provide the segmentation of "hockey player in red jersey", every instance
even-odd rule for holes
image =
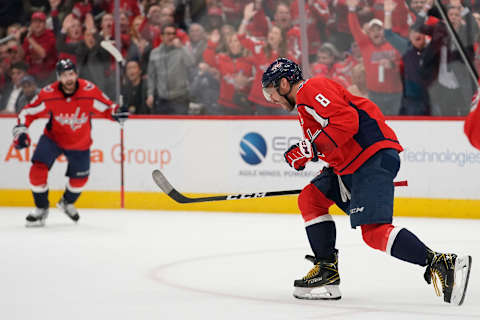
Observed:
[[[468,138],[471,144],[475,147],[480,150],[480,109],[478,106],[480,103],[480,88],[474,97],[472,101],[472,108],[470,114],[466,118],[464,125],[464,131]]]
[[[49,211],[48,188],[47,182],[48,173],[57,157],[63,154],[69,160],[66,174],[69,178],[65,191],[58,205],[69,218],[76,222],[80,219],[74,204],[80,195],[88,179],[90,166],[91,126],[91,115],[95,114],[117,121],[125,121],[128,117],[128,113],[120,112],[118,107],[110,100],[92,83],[86,80],[78,78],[76,67],[69,59],[59,61],[56,65],[57,81],[43,88],[30,104],[26,105],[18,115],[18,124],[13,128],[14,146],[18,149],[29,147],[30,143],[28,128],[33,121],[43,116],[49,116],[49,120],[39,141],[32,158],[32,164],[29,174],[29,178],[36,209],[26,217],[27,226],[44,226]]]
[[[371,100],[353,95],[336,82],[322,77],[304,80],[299,66],[291,60],[280,58],[272,63],[263,74],[262,86],[267,100],[281,105],[288,112],[296,108],[305,139],[289,148],[285,153],[285,161],[296,170],[303,170],[308,162],[322,160],[329,165],[304,188],[298,198],[298,204],[305,223],[306,232],[314,256],[305,256],[315,267],[303,278],[294,281],[294,297],[302,299],[341,299],[340,278],[338,270],[338,252],[336,248],[336,229],[333,219],[328,210],[334,203],[349,215],[352,228],[360,227],[364,242],[369,246],[404,261],[426,267],[424,277],[429,284],[433,281],[438,295],[437,276],[441,284],[444,301],[458,305],[463,303],[467,287],[472,257],[432,251],[410,231],[405,228],[392,225],[394,190],[394,179],[400,167],[399,152],[403,151],[394,132],[387,124],[379,108]]]

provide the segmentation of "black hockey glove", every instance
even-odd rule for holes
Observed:
[[[117,112],[113,114],[112,115],[113,119],[118,122],[121,123],[125,122],[128,118],[129,116],[129,112]]]
[[[121,124],[122,124],[127,120],[129,116],[129,112],[117,105],[116,106],[112,112],[112,117],[113,119]]]
[[[17,125],[13,128],[12,132],[14,140],[13,142],[16,149],[21,149],[29,147],[31,143],[31,140],[28,134],[28,130],[25,125]]]

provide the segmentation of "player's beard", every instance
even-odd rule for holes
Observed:
[[[76,81],[72,80],[73,81],[67,81],[64,83],[62,83],[63,89],[67,94],[71,94],[75,91],[76,85]]]
[[[294,100],[294,99],[289,96],[286,96],[285,98],[288,103],[289,107],[289,111],[291,111],[295,108],[296,104]]]

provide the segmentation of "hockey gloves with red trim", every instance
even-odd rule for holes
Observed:
[[[31,140],[28,134],[28,130],[26,126],[24,125],[17,125],[13,128],[12,132],[14,140],[13,142],[14,144],[15,149],[21,149],[29,147],[31,143]]]
[[[316,147],[314,143],[313,144],[308,140],[306,139],[296,144],[291,146],[284,154],[285,159],[288,164],[296,170],[299,171],[303,170],[305,168],[305,164],[309,161],[314,161],[314,162],[318,161],[318,157]]]

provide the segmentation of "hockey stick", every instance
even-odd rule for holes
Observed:
[[[261,198],[277,196],[291,195],[298,194],[302,191],[301,189],[293,190],[278,191],[258,192],[238,194],[223,195],[217,196],[203,197],[193,198],[187,197],[175,189],[166,178],[160,170],[157,169],[152,172],[153,179],[158,186],[171,198],[177,202],[182,204],[187,203],[206,202],[213,201],[236,200],[242,199]],[[394,182],[394,186],[408,186],[408,182],[406,180],[402,181],[398,181]]]
[[[124,135],[124,123],[120,120],[120,151],[121,155],[120,166],[121,171],[120,176],[120,206],[123,210],[125,200],[124,202],[125,197],[124,192]],[[118,49],[114,45],[112,41],[106,40],[100,41],[100,46],[108,52],[115,60],[117,64],[117,69],[124,65],[125,61],[122,55]],[[117,88],[117,104],[121,107],[123,103],[121,93],[119,92],[120,88]],[[119,85],[116,86],[119,87]]]
[[[478,88],[478,74],[476,69],[474,65],[470,60],[467,55],[465,48],[461,42],[457,33],[452,25],[444,6],[440,0],[435,0],[434,2],[438,9],[442,18],[445,22],[446,26],[452,37],[453,41],[458,49],[462,59],[464,62],[471,77],[477,88]],[[470,10],[472,8],[467,8]]]
[[[122,65],[126,62],[125,61],[122,55],[118,49],[115,46],[112,41],[107,40],[103,40],[100,42],[100,46],[111,54],[116,61],[117,62]]]
[[[120,163],[121,167],[120,188],[120,205],[122,209],[124,208],[125,204],[125,199],[124,186],[125,182],[124,181],[124,170],[125,172],[124,165],[125,160],[124,151],[124,124],[121,120],[120,125],[120,145],[121,159]]]

